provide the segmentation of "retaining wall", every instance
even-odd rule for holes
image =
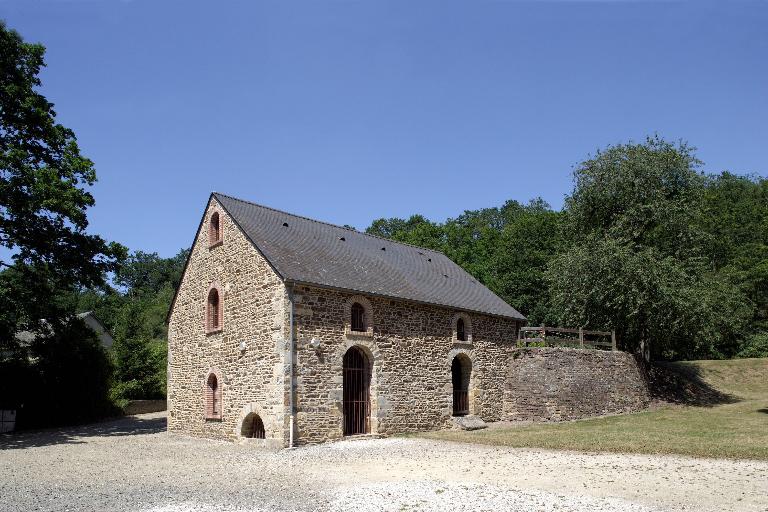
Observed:
[[[561,348],[519,348],[513,352],[508,364],[503,403],[503,420],[560,421],[609,414],[632,412],[648,407],[650,397],[645,373],[633,355],[626,352]]]
[[[159,412],[167,410],[167,402],[164,398],[160,400],[131,400],[124,409],[124,414],[127,415],[143,414],[148,413]]]

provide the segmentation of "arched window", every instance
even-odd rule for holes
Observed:
[[[220,221],[220,217],[218,212],[214,212],[210,217],[209,226],[209,245],[214,246],[222,241],[222,237]]]
[[[472,327],[472,322],[470,316],[462,312],[457,312],[453,317],[451,321],[452,323],[453,342],[458,343],[464,343],[471,344],[473,340]]]
[[[358,332],[366,332],[365,317],[365,310],[363,306],[359,303],[355,302],[351,308],[351,330]]]
[[[465,326],[464,320],[460,317],[457,321],[456,327],[457,339],[459,341],[467,341]]]
[[[221,400],[221,390],[219,380],[215,373],[210,373],[206,381],[205,392],[205,417],[208,419],[221,419],[222,415]]]
[[[208,332],[214,332],[222,329],[222,306],[220,296],[217,288],[211,288],[208,294],[206,310],[206,327]]]
[[[361,295],[354,295],[346,299],[344,305],[344,328],[345,336],[353,338],[365,337],[372,338],[374,330],[374,324],[373,307],[370,300]]]

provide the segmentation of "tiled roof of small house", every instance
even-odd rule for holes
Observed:
[[[523,320],[525,317],[480,283],[442,253],[392,241],[346,228],[287,213],[215,192],[214,197],[285,282],[311,285],[407,300]]]

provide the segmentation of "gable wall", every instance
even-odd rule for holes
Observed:
[[[285,372],[285,287],[278,276],[222,209],[218,207],[223,234],[223,244],[209,249],[207,220],[217,203],[212,199],[198,233],[169,320],[168,400],[169,406],[168,431],[212,438],[233,439],[239,430],[244,414],[252,410],[260,414],[264,422],[267,437],[282,446],[287,432],[284,399],[287,376]],[[204,420],[204,391],[205,380],[211,367],[218,369],[222,381],[222,420]],[[209,286],[218,281],[223,306],[223,331],[206,335],[205,308]],[[242,353],[238,347],[243,340],[247,349]]]
[[[299,444],[338,439],[343,436],[342,385],[342,359],[349,346],[358,345],[373,358],[371,429],[372,433],[387,434],[438,429],[450,425],[452,410],[451,361],[457,353],[466,353],[473,363],[470,387],[470,408],[472,413],[490,421],[502,418],[502,405],[507,361],[515,347],[517,321],[471,313],[473,344],[454,343],[452,323],[456,310],[367,296],[373,308],[374,337],[345,334],[346,303],[354,294],[297,285],[294,293],[297,349],[297,440]],[[313,337],[322,342],[317,350],[308,344]]]

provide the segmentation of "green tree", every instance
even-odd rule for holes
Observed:
[[[714,268],[725,275],[742,290],[754,307],[752,322],[753,329],[768,332],[768,179],[751,176],[738,176],[728,172],[710,177],[705,196],[705,209],[704,226],[713,239],[711,256]]]
[[[445,233],[441,225],[432,222],[421,215],[413,215],[408,220],[396,218],[374,220],[365,232],[372,235],[378,236],[421,247],[437,250],[442,250],[446,242]]]
[[[703,256],[703,250],[711,243],[711,239],[701,225],[706,179],[698,170],[701,164],[690,147],[684,143],[674,144],[657,137],[648,138],[644,144],[623,144],[610,147],[579,165],[574,172],[574,191],[566,200],[565,209],[568,215],[567,229],[570,241],[578,241],[584,237],[596,233],[624,241],[635,246],[653,246],[663,254],[681,258]]]
[[[553,309],[558,313],[560,323],[595,328],[617,329],[625,348],[650,347],[652,356],[668,358],[723,357],[733,355],[748,321],[750,309],[742,292],[712,266],[711,255],[715,242],[705,228],[705,196],[707,179],[698,171],[699,163],[691,148],[682,143],[673,144],[654,136],[644,143],[612,146],[581,164],[575,171],[575,190],[566,202],[566,249],[551,262],[547,275],[550,284]]]
[[[552,210],[548,204],[540,199],[536,199],[523,206],[515,202],[508,202],[505,208],[508,219],[502,229],[500,238],[489,264],[488,286],[505,300],[527,316],[530,325],[540,325],[546,323],[553,323],[554,319],[549,299],[549,284],[544,276],[549,263],[562,249],[562,234],[563,214]]]
[[[165,395],[167,343],[167,327],[165,321],[175,290],[178,286],[189,251],[184,249],[171,258],[161,258],[156,253],[134,252],[124,261],[115,273],[114,287],[109,286],[81,291],[77,297],[79,311],[92,310],[105,323],[115,339],[112,352],[115,369],[115,378],[111,396],[116,399],[141,399],[158,398]]]
[[[134,252],[118,269],[115,276],[115,281],[117,285],[125,289],[130,296],[138,295],[155,294],[168,287],[175,289],[179,285],[184,264],[189,254],[189,250],[182,250],[172,258],[160,258],[157,253],[148,253],[140,251]]]
[[[616,329],[622,348],[633,351],[647,346],[653,358],[676,359],[715,358],[731,356],[737,349],[741,331],[751,311],[739,290],[726,280],[699,267],[688,267],[673,257],[663,255],[653,247],[638,247],[610,237],[591,236],[567,250],[552,261],[548,270],[553,311],[557,312],[559,324],[596,329]]]
[[[44,65],[42,45],[25,43],[19,34],[0,22],[0,248],[4,249],[0,261],[0,371],[4,385],[18,388],[0,390],[2,406],[20,409],[18,423],[21,427],[89,420],[107,413],[110,407],[107,391],[111,370],[110,361],[90,330],[76,318],[72,294],[79,289],[104,286],[106,273],[116,270],[126,249],[88,232],[87,209],[95,203],[87,189],[96,181],[93,163],[81,154],[73,132],[57,122],[53,106],[38,90],[41,84],[38,75]]]
[[[17,32],[8,28],[0,21],[0,244],[10,256],[0,260],[0,268],[11,269],[23,278],[6,279],[0,290],[0,340],[6,349],[15,344],[14,333],[21,329],[41,332],[42,319],[55,327],[72,313],[63,308],[60,301],[39,300],[76,287],[93,287],[103,284],[105,273],[114,270],[125,251],[119,244],[105,242],[101,237],[85,232],[88,225],[86,210],[95,203],[87,189],[96,179],[93,163],[81,154],[73,131],[56,122],[53,106],[38,90],[40,84],[39,73],[44,63],[44,46],[25,43]]]
[[[556,255],[562,239],[561,232],[562,215],[553,211],[547,203],[540,199],[534,199],[526,205],[510,200],[500,207],[487,208],[465,212],[455,219],[449,219],[442,223],[434,223],[419,215],[412,216],[408,219],[378,219],[365,231],[370,234],[441,251],[510,304],[528,316],[531,322],[541,322],[550,315],[548,305],[548,285],[543,276],[548,262]]]
[[[116,334],[113,348],[115,365],[115,388],[113,394],[114,398],[137,399],[161,398],[165,393],[165,369],[164,364],[166,360],[163,353],[154,349],[156,339],[165,345],[164,341],[147,335],[144,322],[148,308],[146,302],[141,300],[129,300],[120,311],[117,322],[120,328]]]

